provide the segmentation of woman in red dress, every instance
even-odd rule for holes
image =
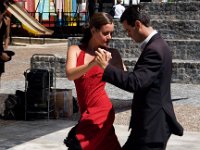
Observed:
[[[113,107],[104,88],[105,88],[105,82],[102,82],[102,78],[103,70],[93,61],[95,56],[95,52],[98,48],[102,47],[106,48],[109,52],[107,56],[112,55],[111,63],[123,69],[123,65],[122,60],[118,51],[110,48],[108,48],[108,44],[112,37],[112,33],[114,29],[114,26],[112,18],[109,14],[102,12],[93,15],[89,23],[90,27],[86,31],[79,45],[74,45],[70,46],[67,52],[66,73],[69,80],[74,80],[76,89],[79,108],[81,115],[80,119],[77,125],[68,133],[68,137],[65,139],[65,143],[69,148],[69,150],[120,150],[121,148],[120,144],[115,133],[113,125],[115,114]]]

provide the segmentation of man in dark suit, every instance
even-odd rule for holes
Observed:
[[[142,52],[132,72],[125,72],[113,66],[108,63],[109,59],[106,51],[102,49],[96,52],[96,56],[95,60],[98,64],[98,65],[104,69],[102,80],[110,83],[124,90],[135,93],[132,103],[132,114],[130,124],[131,131],[127,141],[123,147],[124,150],[165,150],[169,138],[171,134],[182,136],[183,134],[183,128],[178,122],[175,115],[171,98],[171,93],[170,88],[172,68],[172,58],[169,46],[162,38],[160,34],[150,26],[150,20],[148,16],[142,12],[139,5],[134,5],[128,7],[121,16],[120,21],[123,25],[124,29],[128,32],[128,36],[141,45]]]

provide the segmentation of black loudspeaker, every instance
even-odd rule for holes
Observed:
[[[26,78],[28,82],[28,88],[33,89],[42,89],[51,87],[53,84],[53,71],[49,71],[44,69],[31,69],[30,72],[29,71],[26,75]]]
[[[27,95],[27,101],[28,99],[27,104],[30,105],[35,105],[40,104],[42,105],[47,103],[48,95],[48,89],[39,89],[39,90],[37,89],[27,88],[26,97]]]

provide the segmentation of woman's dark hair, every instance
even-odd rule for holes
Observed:
[[[121,23],[125,21],[126,20],[128,24],[134,27],[135,25],[135,21],[138,20],[147,27],[150,26],[150,19],[148,15],[143,12],[142,7],[141,5],[132,5],[130,6],[125,10],[120,19],[120,21]]]
[[[91,28],[95,27],[95,28],[100,30],[102,26],[108,24],[112,24],[113,22],[112,15],[111,17],[108,13],[102,12],[97,12],[99,13],[95,13],[91,18],[88,26],[85,27],[85,29],[83,37],[80,42],[83,44],[86,44],[87,45],[92,36],[91,31],[90,32]]]

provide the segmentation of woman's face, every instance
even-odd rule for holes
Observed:
[[[112,38],[112,34],[114,30],[114,25],[113,23],[111,24],[107,24],[102,26],[100,30],[95,28],[92,29],[93,36],[94,40],[98,43],[95,43],[100,47],[108,47],[109,42]]]

